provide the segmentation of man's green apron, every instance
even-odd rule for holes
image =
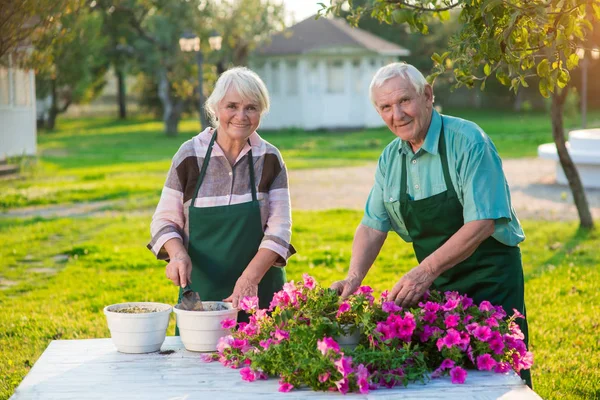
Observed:
[[[526,315],[524,299],[524,282],[520,248],[505,245],[490,236],[475,251],[470,257],[443,273],[434,282],[431,288],[443,291],[457,291],[470,297],[477,303],[487,300],[496,305],[502,305],[508,315],[512,315],[513,308]],[[463,208],[458,198],[450,177],[442,122],[438,147],[447,191],[421,200],[411,200],[407,192],[406,153],[402,157],[402,164],[400,198],[400,212],[412,240],[415,253],[419,263],[439,248],[464,225]],[[528,339],[528,329],[526,319],[517,319],[519,325],[525,336],[525,344]],[[529,370],[521,372],[521,376],[531,387],[531,378]]]
[[[230,205],[199,208],[194,206],[194,202],[197,197],[206,173],[217,132],[215,132],[212,138],[203,162],[196,188],[189,207],[189,236],[188,253],[192,262],[192,268],[190,288],[199,293],[201,301],[221,301],[232,294],[236,281],[257,253],[264,234],[262,226],[259,201],[257,199],[252,151],[250,150],[247,155],[252,195],[252,202]],[[268,308],[274,293],[281,290],[286,280],[285,268],[271,267],[260,282],[258,292],[260,308]],[[240,311],[238,321],[247,321],[248,315]],[[180,289],[178,302],[181,301],[182,289]]]

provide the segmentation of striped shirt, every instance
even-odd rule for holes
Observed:
[[[291,210],[287,171],[279,150],[253,132],[249,138],[250,144],[245,145],[232,167],[219,145],[214,143],[207,171],[197,197],[194,201],[194,207],[210,207],[237,204],[252,201],[249,171],[248,152],[252,149],[254,168],[264,237],[259,247],[271,250],[279,255],[274,266],[285,266],[289,257],[296,252],[291,243]],[[147,247],[153,252],[158,259],[168,260],[168,255],[164,247],[165,242],[173,238],[180,238],[187,249],[189,238],[188,210],[192,200],[204,159],[214,130],[208,128],[183,144],[174,156],[160,200],[152,219],[151,230],[152,239]]]

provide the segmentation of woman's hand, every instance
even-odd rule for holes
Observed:
[[[239,308],[239,302],[245,297],[249,297],[258,296],[258,282],[249,278],[244,275],[241,275],[236,282],[233,292],[229,297],[223,300],[225,302],[231,302],[234,308]]]
[[[346,279],[334,282],[330,287],[331,289],[336,290],[341,297],[345,299],[355,292],[359,288],[362,281],[357,278],[353,277],[347,277]]]
[[[187,252],[183,250],[178,252],[174,257],[172,257],[166,267],[166,276],[177,286],[186,287],[191,281],[192,263],[190,258]]]

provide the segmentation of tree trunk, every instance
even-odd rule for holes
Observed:
[[[126,103],[126,92],[125,75],[121,66],[115,66],[115,69],[118,82],[118,96],[117,101],[118,99],[119,113],[119,119],[123,120],[127,118]]]
[[[167,71],[163,69],[159,72],[158,95],[163,105],[164,112],[163,113],[163,121],[165,125],[165,132],[167,136],[174,137],[178,135],[178,126],[185,104],[184,100],[178,99],[174,102],[170,95],[170,83],[167,77]]]
[[[560,163],[562,167],[570,187],[579,216],[581,228],[593,229],[593,221],[583,186],[578,172],[567,150],[563,124],[563,110],[568,88],[562,89],[561,93],[557,93],[558,89],[552,94],[551,113],[553,138],[556,145]]]
[[[58,114],[58,102],[57,95],[56,80],[52,78],[51,83],[51,104],[45,126],[47,130],[54,130],[55,128],[56,119]]]
[[[204,104],[206,100],[204,95],[203,86],[203,61],[204,59],[202,51],[198,51],[196,55],[197,59],[198,75],[198,85],[199,103],[198,108],[200,124],[202,130],[206,129],[209,125],[204,108]]]

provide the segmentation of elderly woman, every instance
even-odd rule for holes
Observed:
[[[219,77],[205,107],[213,125],[183,144],[175,155],[158,205],[151,224],[152,240],[147,247],[160,259],[167,260],[166,275],[173,283],[181,288],[188,286],[199,294],[202,300],[229,301],[236,307],[244,296],[258,296],[261,308],[267,307],[275,292],[281,289],[285,281],[285,266],[288,259],[295,251],[291,244],[291,212],[287,172],[279,150],[256,134],[262,115],[269,110],[269,97],[266,87],[258,75],[246,68],[239,67],[228,70]]]

